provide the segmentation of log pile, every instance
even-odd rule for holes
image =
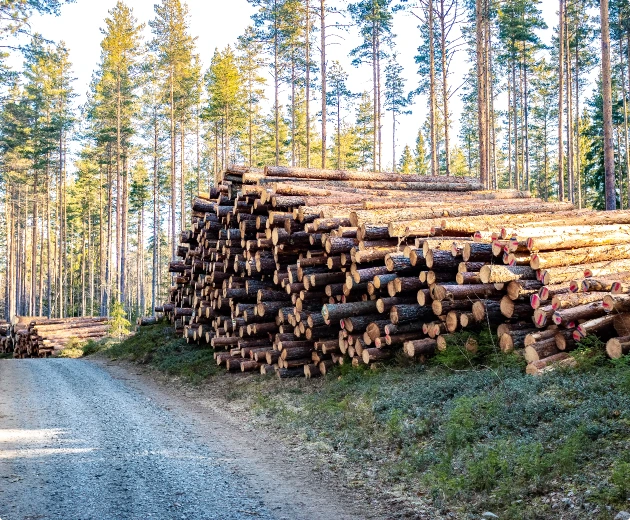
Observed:
[[[480,264],[460,264],[459,284],[480,283],[479,288],[493,285],[498,292],[485,304],[490,325],[496,325],[498,344],[503,352],[517,351],[528,362],[527,373],[537,374],[552,370],[559,366],[572,365],[576,362],[569,354],[585,337],[594,336],[604,341],[611,339],[607,351],[610,357],[618,357],[624,354],[623,337],[630,334],[630,309],[625,282],[630,279],[630,232],[628,211],[599,212],[573,211],[559,214],[502,215],[499,221],[489,217],[478,220],[463,218],[444,219],[441,229],[456,233],[472,232],[473,242],[465,245],[462,251],[462,261],[483,260]]]
[[[476,181],[468,179],[271,167],[256,171],[234,166],[225,172],[223,182],[208,194],[194,199],[191,229],[182,232],[177,261],[169,265],[174,281],[168,302],[155,310],[166,315],[188,342],[213,346],[217,363],[230,371],[275,373],[280,377],[314,377],[326,373],[334,363],[370,364],[387,360],[399,350],[421,361],[450,345],[449,334],[489,326],[498,333],[498,344],[504,352],[517,351],[531,362],[527,372],[545,371],[547,366],[572,363],[567,353],[580,338],[593,333],[606,340],[620,327],[626,307],[625,292],[630,285],[630,248],[624,234],[630,226],[630,211],[600,213],[575,209],[567,203],[545,203],[516,190],[482,191]],[[626,353],[630,329],[610,351]],[[464,345],[470,353],[476,352],[477,344],[472,338]],[[618,284],[617,297],[610,296],[614,284]],[[571,282],[581,287],[572,293]]]
[[[13,352],[13,342],[11,337],[9,333],[10,329],[10,323],[4,321],[0,321],[0,354],[8,354]]]
[[[14,358],[40,358],[56,356],[70,343],[78,341],[97,340],[107,336],[109,332],[109,317],[86,317],[51,319],[40,317],[16,317],[7,328],[0,344],[3,353],[13,353]]]

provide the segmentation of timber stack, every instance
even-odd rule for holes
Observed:
[[[499,335],[498,344],[504,352],[516,351],[529,361],[528,372],[543,371],[557,363],[568,364],[573,360],[567,354],[581,338],[594,333],[603,339],[620,338],[609,350],[626,354],[630,347],[630,335],[619,332],[630,302],[624,291],[630,283],[630,234],[630,211],[600,212],[576,210],[568,203],[547,203],[515,190],[483,191],[476,179],[274,167],[259,170],[233,166],[224,173],[223,181],[206,196],[198,196],[193,203],[191,228],[183,232],[177,253],[180,260],[169,264],[174,277],[169,301],[155,311],[166,314],[188,342],[212,345],[217,363],[231,371],[275,373],[280,377],[314,377],[326,373],[334,363],[371,364],[389,359],[399,350],[421,361],[446,348],[465,348],[472,356],[478,347],[472,335],[462,347],[460,331],[474,331],[488,326]],[[588,285],[598,279],[601,285]]]
[[[0,321],[0,353],[13,353],[13,344],[12,339],[9,333],[10,329],[10,323],[4,321]]]
[[[13,353],[13,358],[31,358],[56,356],[72,342],[82,342],[90,340],[98,340],[108,335],[109,331],[109,317],[81,317],[53,319],[42,317],[21,317],[15,318],[7,328],[6,334],[0,343],[3,353]]]

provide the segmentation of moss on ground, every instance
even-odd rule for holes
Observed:
[[[362,470],[365,479],[376,478],[388,488],[401,490],[409,497],[420,495],[445,511],[454,511],[458,518],[478,518],[481,512],[491,510],[503,519],[577,518],[608,519],[619,509],[628,509],[630,494],[630,367],[629,359],[613,362],[603,356],[600,344],[585,344],[574,354],[579,368],[558,370],[540,377],[526,376],[522,360],[516,355],[502,355],[487,335],[479,334],[479,351],[473,356],[464,350],[465,336],[455,337],[448,349],[423,367],[402,358],[373,370],[345,365],[334,369],[331,375],[319,380],[286,380],[221,372],[207,383],[221,386],[221,394],[235,406],[247,408],[261,420],[294,435],[321,452],[324,459],[349,462]],[[199,382],[218,373],[210,350],[198,350],[173,337],[167,325],[141,328],[137,334],[120,343],[107,346],[107,355],[149,363],[166,372]]]

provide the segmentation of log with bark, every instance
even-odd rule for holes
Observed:
[[[613,212],[611,216],[587,210],[575,210],[565,203],[544,203],[515,192],[468,192],[476,181],[456,178],[413,177],[391,174],[274,167],[259,172],[231,166],[222,185],[196,200],[190,228],[182,233],[179,260],[168,266],[175,276],[168,300],[160,310],[191,344],[211,345],[226,351],[219,364],[235,372],[259,370],[283,378],[325,375],[336,364],[348,363],[354,366],[385,361],[401,346],[419,361],[433,355],[444,333],[498,325],[499,344],[505,352],[529,348],[530,358],[549,358],[559,337],[571,344],[580,324],[588,334],[610,334],[610,328],[595,326],[606,318],[606,309],[584,308],[603,301],[597,292],[608,294],[618,281],[622,297],[627,292],[621,273],[630,271],[623,226],[630,228],[630,212]],[[594,275],[598,277],[587,289],[570,295],[570,284]],[[622,313],[628,304],[625,298],[609,298],[611,310]],[[613,311],[613,327],[627,326]],[[541,317],[538,332],[532,332],[532,318]],[[469,353],[480,348],[469,334]],[[511,265],[500,265],[499,252]],[[559,317],[560,326],[550,325],[553,317]],[[618,276],[604,285],[603,278]],[[412,192],[422,186],[424,193]]]

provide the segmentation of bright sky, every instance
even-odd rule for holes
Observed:
[[[77,102],[83,104],[93,72],[99,62],[101,33],[107,13],[115,4],[117,0],[76,0],[76,3],[63,6],[60,17],[36,17],[32,22],[32,29],[55,41],[63,40],[69,49],[75,75],[75,89],[80,95]],[[209,63],[215,48],[233,44],[251,21],[250,17],[256,10],[245,0],[188,0],[191,34],[197,37],[197,51],[205,68]],[[404,67],[408,91],[416,88],[418,80],[414,58],[419,43],[418,20],[407,13],[400,13],[396,15],[394,29],[399,60]],[[371,73],[368,65],[357,69],[351,65],[347,56],[350,49],[359,43],[356,28],[351,28],[337,37],[331,38],[328,53],[329,63],[336,58],[350,75],[349,88],[356,92],[371,90]],[[406,143],[413,147],[418,129],[426,119],[426,99],[416,99],[411,115],[402,117],[397,132],[397,159]],[[146,24],[154,15],[155,0],[127,0],[138,20]],[[540,34],[543,41],[549,44],[553,27],[557,22],[557,1],[544,0],[540,6],[550,29]],[[470,68],[462,51],[453,63],[452,85],[458,85],[462,77]],[[385,117],[383,130],[384,152],[383,164],[391,164],[391,118]],[[458,134],[461,105],[457,99],[452,102],[453,136]],[[328,0],[329,4],[340,4],[339,0]],[[146,27],[146,36],[150,39],[150,29]]]

